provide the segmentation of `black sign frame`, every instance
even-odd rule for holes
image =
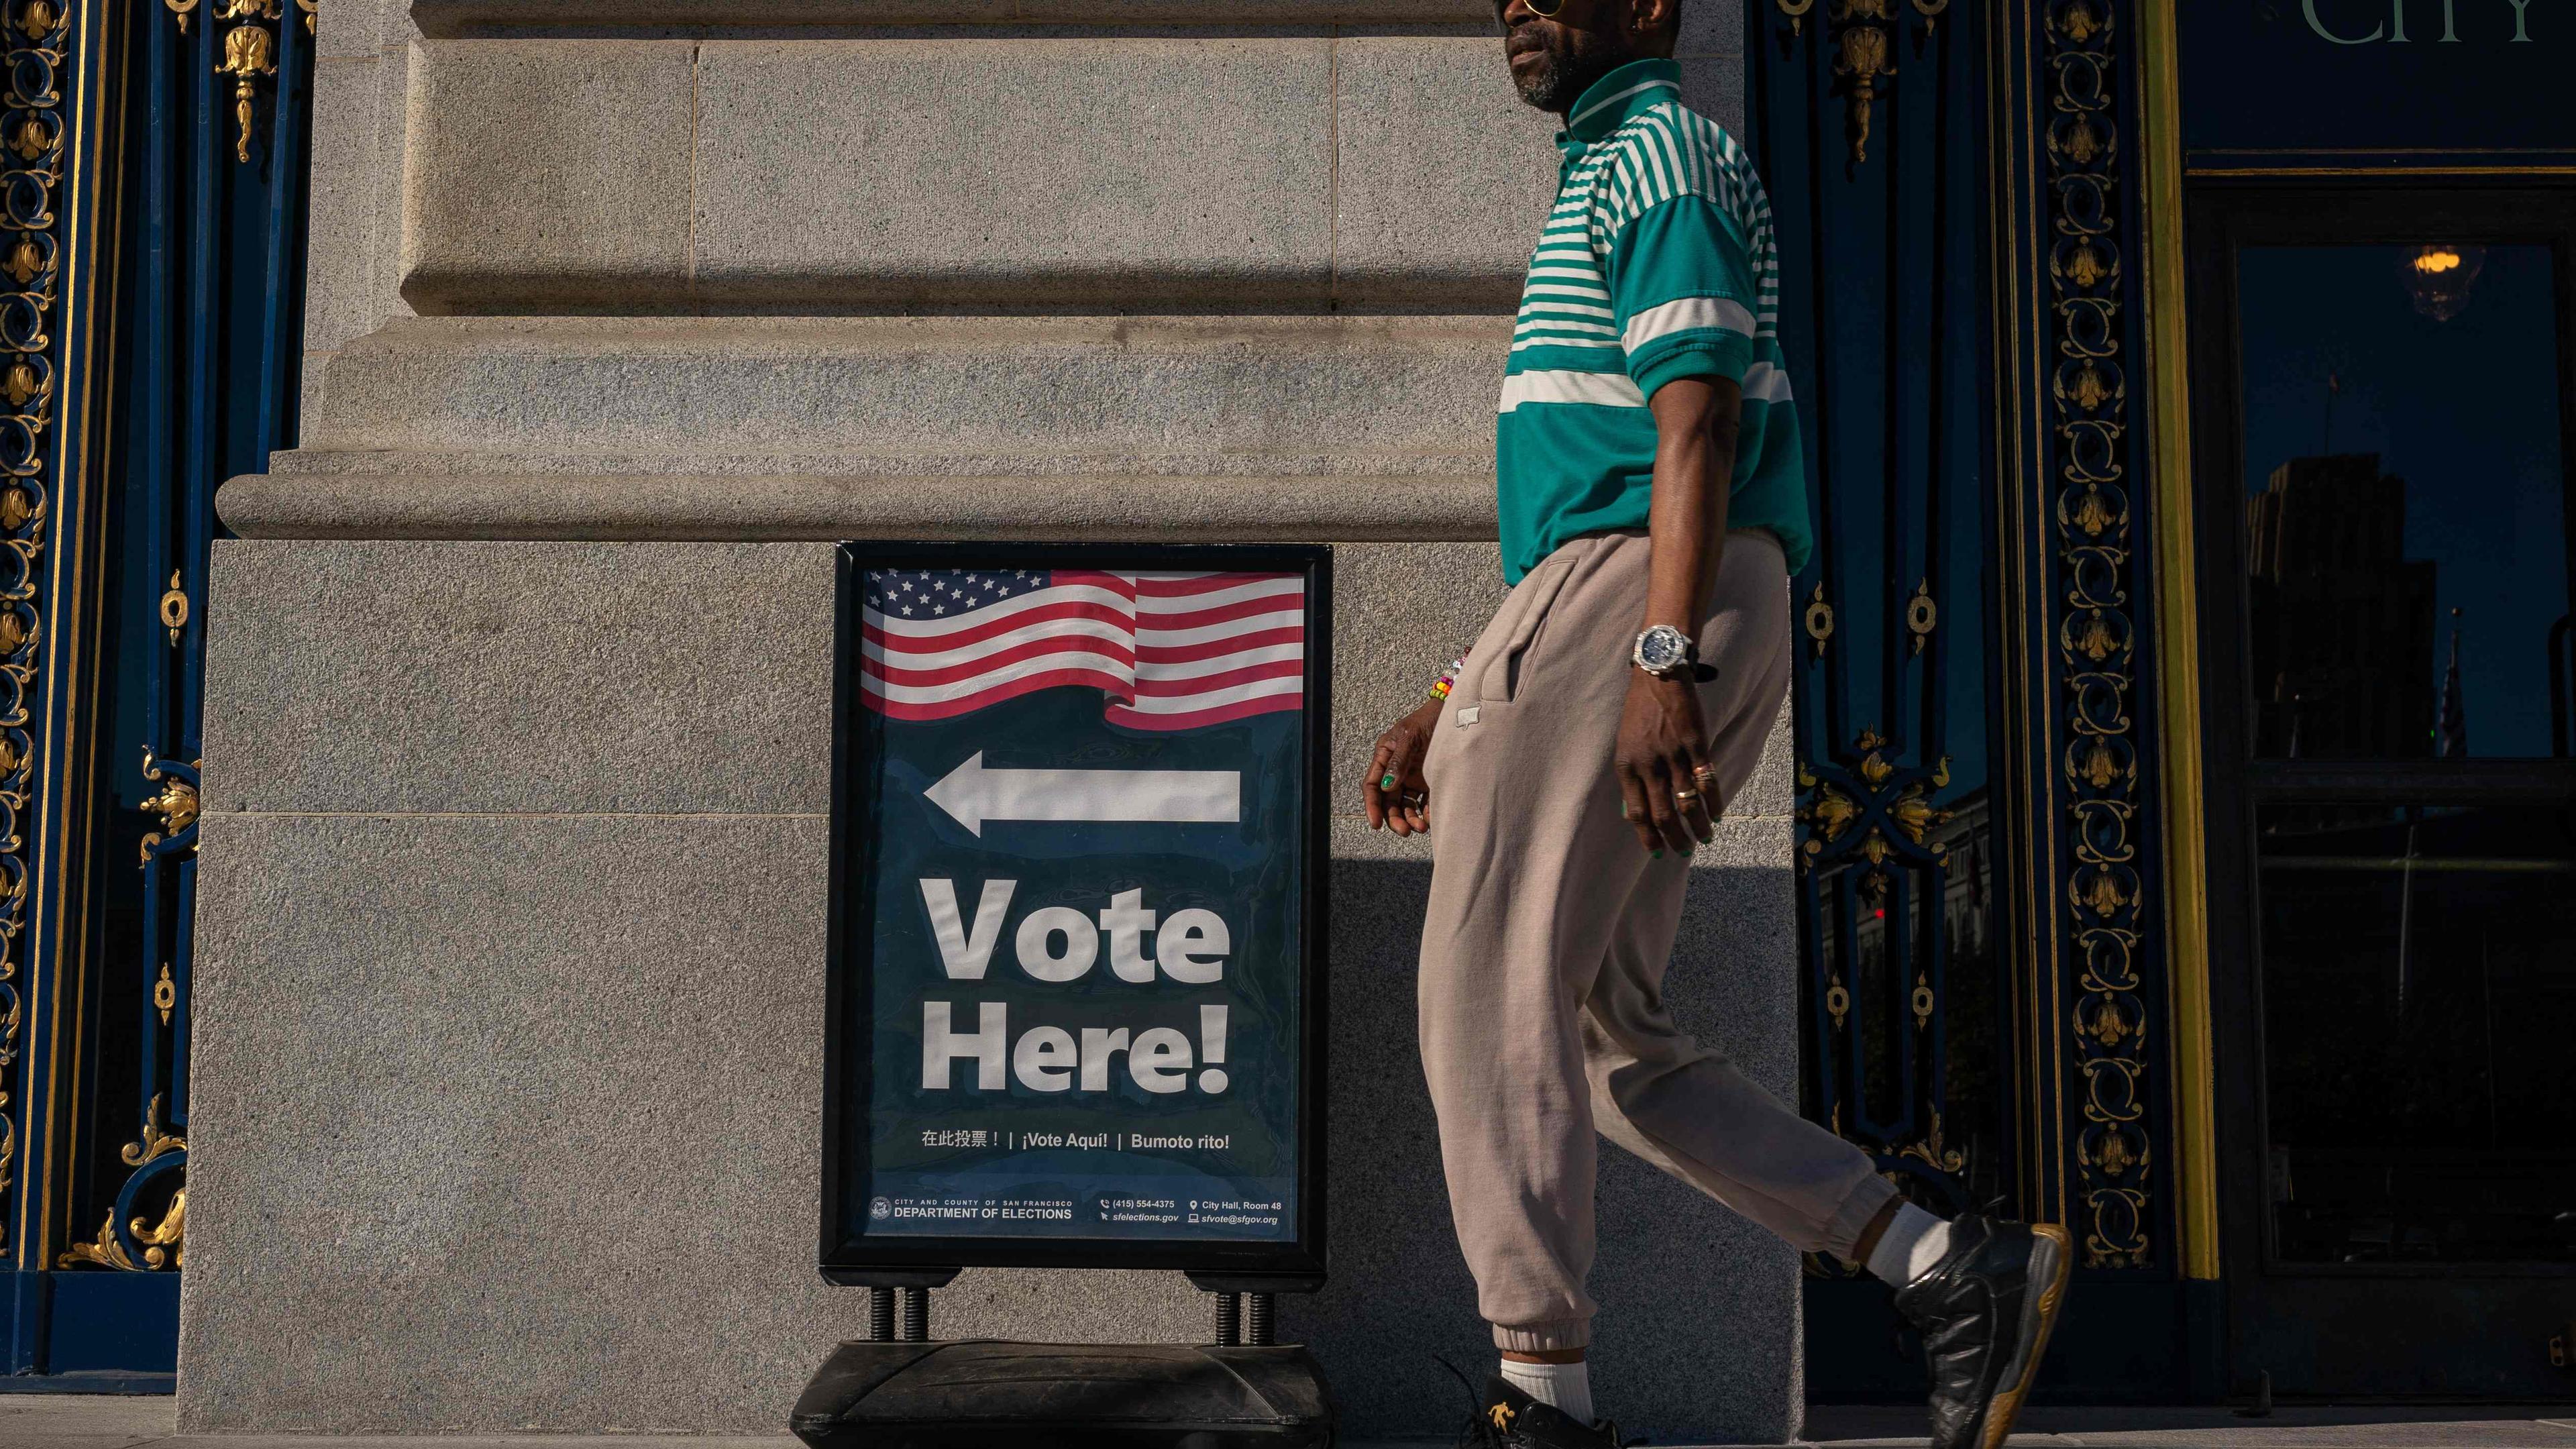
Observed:
[[[819,1267],[825,1280],[843,1285],[886,1284],[910,1274],[964,1267],[1143,1268],[1248,1279],[1319,1280],[1325,1272],[1327,1120],[1324,1057],[1328,1033],[1331,609],[1332,553],[1330,545],[935,543],[842,541],[837,556],[828,940]],[[1302,738],[1306,759],[1307,817],[1299,834],[1302,900],[1295,1233],[1277,1242],[933,1236],[873,1237],[843,1231],[849,1197],[865,1179],[868,1162],[864,1107],[852,1113],[848,1092],[866,1080],[868,1043],[873,1040],[872,937],[875,904],[844,884],[869,879],[869,841],[863,828],[866,787],[859,772],[860,600],[863,574],[868,569],[1009,569],[1062,568],[1298,572],[1306,580]]]

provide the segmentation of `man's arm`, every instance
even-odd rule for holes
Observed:
[[[1665,624],[1695,636],[1705,616],[1704,583],[1714,575],[1724,543],[1741,401],[1739,384],[1721,376],[1692,376],[1667,381],[1648,400],[1659,430],[1649,519],[1650,573],[1647,607],[1639,629]],[[1718,784],[1707,754],[1707,734],[1695,683],[1686,677],[1659,677],[1632,666],[1615,761],[1627,814],[1645,849],[1686,851],[1710,838],[1723,802],[1713,799]]]

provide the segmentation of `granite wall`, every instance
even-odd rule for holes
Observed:
[[[864,1306],[814,1275],[834,537],[1310,539],[1337,544],[1335,776],[1355,780],[1370,739],[1496,604],[1489,412],[1520,267],[1555,176],[1549,122],[1512,98],[1484,0],[371,0],[322,6],[303,445],[221,492],[212,620],[181,1419],[187,1431],[776,1431],[801,1381]],[[1442,1203],[1431,1117],[1414,1062],[1411,968],[1428,857],[1338,814],[1333,828],[1332,1287],[1282,1306],[1286,1330],[1318,1346],[1360,1436],[1446,1434],[1465,1403],[1435,1354],[1474,1368],[1489,1357]],[[1777,1442],[1798,1424],[1796,1261],[1783,1248],[1686,1189],[1612,1153],[1603,1173],[1598,1394],[1632,1434]],[[1795,1064],[1785,736],[1700,863],[1672,991],[1677,1012],[1785,1092]],[[1177,1275],[981,1271],[937,1295],[941,1333],[1103,1339],[1196,1337],[1207,1312]],[[1739,112],[1734,7],[1695,0],[1684,62],[1700,107]]]

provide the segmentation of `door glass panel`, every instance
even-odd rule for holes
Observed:
[[[2277,1256],[2300,1262],[2576,1261],[2576,1057],[2564,1039],[2576,1012],[2576,863],[2567,810],[2524,802],[2441,806],[2275,801],[2258,807],[2271,1213]]]
[[[2387,760],[2567,754],[2568,720],[2551,657],[2567,648],[2569,554],[2556,333],[2559,307],[2548,246],[2459,244],[2247,247],[2238,251],[2254,753],[2271,758]]]

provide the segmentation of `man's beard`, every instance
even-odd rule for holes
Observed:
[[[1568,50],[1540,49],[1541,63],[1528,73],[1512,70],[1515,86],[1526,103],[1545,111],[1565,114],[1593,83],[1631,59],[1613,40],[1583,31],[1567,32]]]

